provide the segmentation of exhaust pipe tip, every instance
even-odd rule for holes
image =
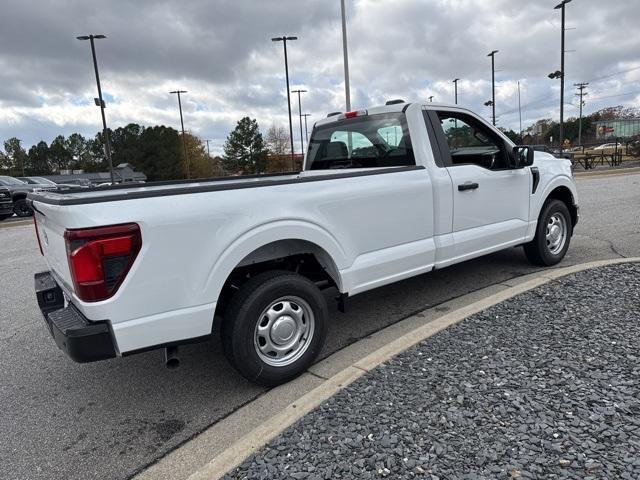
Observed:
[[[172,370],[177,369],[180,365],[180,360],[178,356],[178,347],[176,346],[165,347],[165,365],[167,369]]]

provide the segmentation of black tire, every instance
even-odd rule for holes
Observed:
[[[17,199],[14,203],[13,212],[19,217],[29,217],[33,215],[33,210],[29,206],[25,198]]]
[[[225,311],[221,332],[223,350],[230,363],[250,382],[271,387],[287,382],[307,370],[322,349],[325,340],[328,311],[325,298],[315,284],[303,276],[287,271],[269,271],[257,275],[246,282],[234,295]],[[263,321],[262,314],[269,306],[286,297],[302,299],[310,309],[313,316],[311,332],[305,342],[298,340],[295,348],[301,348],[300,356],[289,364],[275,366],[268,363],[259,355],[257,345],[261,339],[257,337],[256,328],[259,321]]]
[[[560,200],[554,199],[550,199],[544,204],[539,217],[534,239],[530,242],[524,245],[524,250],[528,259],[532,264],[542,266],[551,266],[560,262],[564,257],[569,247],[573,227],[570,213],[566,204]],[[563,246],[555,251],[550,247],[547,237],[547,230],[549,223],[553,217],[557,218],[562,217],[565,229],[565,240]]]

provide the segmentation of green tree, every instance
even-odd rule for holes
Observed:
[[[267,152],[263,138],[256,120],[248,117],[244,117],[238,123],[236,127],[229,135],[224,145],[224,166],[227,171],[246,173],[257,173],[264,172],[266,165]]]
[[[52,163],[53,169],[57,172],[71,168],[73,158],[71,153],[69,150],[67,141],[63,135],[58,135],[52,142],[49,148],[50,159]]]
[[[25,175],[28,161],[28,156],[21,144],[21,140],[15,137],[12,137],[4,142],[4,147],[6,154],[11,160],[11,164],[17,172],[16,174],[23,176]],[[9,170],[12,170],[11,166]]]
[[[46,142],[41,141],[31,147],[28,152],[29,162],[29,166],[28,173],[32,175],[46,175],[51,173],[51,166],[49,162],[49,148]]]
[[[181,140],[176,130],[172,128],[163,126],[145,128],[140,135],[140,146],[142,153],[139,159],[133,164],[137,170],[144,172],[149,180],[167,180],[183,178],[182,157],[182,149]]]
[[[129,163],[137,167],[142,156],[141,136],[145,128],[137,124],[129,124],[124,127],[120,127],[110,133],[111,146],[112,150],[112,160],[115,166],[121,163]]]

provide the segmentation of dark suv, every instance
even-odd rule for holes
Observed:
[[[6,187],[0,186],[0,221],[1,221],[13,215],[13,203],[11,195],[11,191]]]
[[[26,217],[31,216],[33,212],[27,203],[26,198],[28,193],[36,191],[47,190],[57,190],[57,187],[45,184],[27,184],[15,178],[8,176],[0,176],[0,187],[5,187],[10,191],[11,199],[13,203],[13,213],[20,217]]]

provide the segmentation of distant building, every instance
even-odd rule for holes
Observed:
[[[594,122],[596,131],[596,137],[598,140],[602,140],[610,138],[628,138],[640,134],[640,118],[635,118],[633,119],[622,119],[607,121],[600,121]]]
[[[49,179],[57,183],[76,183],[78,180],[95,184],[106,183],[111,182],[111,176],[109,172],[85,173],[75,173],[83,171],[73,171],[73,173],[66,171],[62,171],[63,173],[56,175],[48,175],[43,177]],[[114,176],[116,183],[135,182],[145,182],[147,179],[146,175],[142,172],[135,171],[135,169],[130,163],[122,163],[114,167]]]

